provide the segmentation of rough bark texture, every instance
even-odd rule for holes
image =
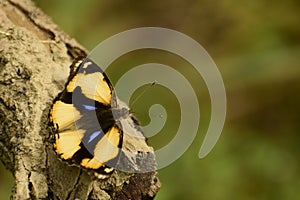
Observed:
[[[12,195],[13,199],[152,199],[158,191],[160,184],[155,172],[143,174],[131,174],[120,172],[116,172],[106,181],[93,180],[84,170],[74,166],[69,166],[57,158],[49,141],[48,113],[53,99],[61,91],[69,73],[69,65],[75,56],[86,54],[86,50],[62,31],[44,14],[28,0],[1,0],[0,5],[0,159],[13,174],[15,179],[14,190]]]

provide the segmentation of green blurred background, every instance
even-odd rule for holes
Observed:
[[[277,1],[256,0],[250,1],[224,0],[219,1],[203,0],[186,0],[144,1],[122,0],[118,1],[76,0],[63,0],[34,1],[67,33],[76,39],[89,50],[93,49],[97,44],[110,36],[131,28],[150,26],[156,26],[170,28],[186,34],[199,42],[209,53],[219,68],[224,80],[228,99],[228,109],[226,123],[221,137],[216,146],[208,156],[201,160],[197,156],[209,121],[210,113],[210,101],[204,82],[200,79],[195,84],[200,85],[197,95],[200,103],[201,115],[200,129],[194,142],[181,158],[166,168],[159,170],[159,177],[163,185],[156,199],[161,200],[202,199],[225,200],[229,199],[256,200],[295,200],[300,199],[300,162],[299,158],[300,104],[300,68],[299,64],[300,46],[300,0]],[[117,60],[107,72],[114,83],[126,70],[139,64],[151,62],[163,63],[174,67],[184,73],[192,72],[189,65],[178,56],[158,51],[147,50],[130,53]],[[150,139],[150,143],[156,148],[160,148],[173,138],[179,120],[178,113],[176,101],[162,102],[168,108],[168,102],[175,102],[168,110],[169,118],[165,128],[157,135]],[[154,95],[165,95],[169,98],[174,98],[171,93],[158,86],[150,88],[132,108],[143,125],[150,121],[146,114],[148,106],[156,100],[150,97]],[[11,191],[13,177],[0,166],[0,199],[8,199]],[[134,96],[146,89],[141,88]]]

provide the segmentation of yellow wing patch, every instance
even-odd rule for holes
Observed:
[[[52,108],[50,112],[50,119],[55,126],[57,124],[60,130],[63,130],[72,127],[72,126],[75,127],[75,121],[79,119],[81,116],[80,112],[71,104],[67,104],[59,100],[54,103]]]
[[[81,164],[83,166],[89,169],[97,169],[105,165],[94,158],[90,159],[88,158],[84,158],[86,159],[82,159]]]
[[[101,162],[104,163],[114,158],[118,155],[119,150],[118,146],[121,136],[121,130],[115,126],[111,128],[105,135],[97,144],[94,151],[94,157]]]
[[[55,140],[54,148],[55,148],[57,153],[64,159],[70,159],[80,148],[81,139],[83,138],[85,130],[76,130],[72,131],[65,131],[55,135],[56,142]]]
[[[100,72],[96,72],[91,74],[86,74],[82,73],[78,74],[71,80],[66,88],[68,92],[72,92],[76,89],[75,88],[79,86],[81,89],[84,95],[90,99],[96,100],[97,101],[106,105],[110,105],[111,99],[111,90],[102,73]]]

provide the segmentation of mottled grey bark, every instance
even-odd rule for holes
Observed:
[[[13,199],[152,199],[158,191],[160,183],[156,176],[156,172],[141,174],[128,174],[121,172],[115,173],[106,181],[95,181],[84,171],[77,167],[68,165],[58,159],[49,140],[48,113],[52,102],[56,95],[61,91],[69,73],[69,66],[73,58],[79,55],[86,54],[86,50],[62,31],[29,0],[1,0],[0,5],[0,159],[13,175],[15,179],[14,190],[12,195]]]

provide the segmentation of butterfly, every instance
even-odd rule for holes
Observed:
[[[74,61],[70,67],[70,74],[63,91],[57,97],[54,101],[50,111],[50,124],[55,130],[53,142],[54,149],[61,159],[71,164],[77,165],[85,169],[93,171],[99,178],[112,173],[115,168],[131,172],[145,170],[149,171],[150,165],[150,171],[156,170],[152,167],[156,164],[152,164],[145,166],[138,166],[136,162],[143,163],[140,159],[146,155],[153,161],[153,149],[146,144],[146,140],[141,127],[138,121],[132,114],[128,106],[117,98],[116,93],[109,79],[102,69],[94,62],[90,58],[79,57]]]

